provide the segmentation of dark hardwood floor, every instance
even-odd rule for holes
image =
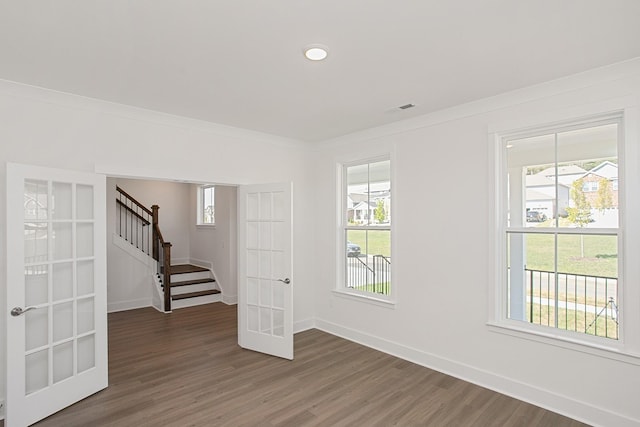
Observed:
[[[237,346],[236,307],[217,303],[175,311],[167,316],[150,308],[109,314],[109,387],[102,391],[40,422],[38,426],[358,426],[579,426],[584,425],[559,415],[317,330],[311,330],[295,335],[295,361],[288,361],[241,349]]]

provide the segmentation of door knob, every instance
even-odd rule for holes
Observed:
[[[19,316],[33,309],[34,309],[38,308],[34,306],[30,306],[24,309],[23,309],[20,307],[15,307],[11,310],[10,314],[15,317]]]
[[[277,280],[282,282],[286,284],[290,284],[291,282],[289,278],[284,278],[286,279],[277,279]]]

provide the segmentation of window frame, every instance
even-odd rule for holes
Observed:
[[[640,134],[640,111],[637,106],[623,106],[598,111],[558,114],[552,119],[545,122],[533,122],[528,126],[510,127],[506,125],[489,127],[489,149],[490,193],[493,199],[489,229],[492,233],[489,255],[488,327],[490,331],[571,349],[640,365],[640,286],[633,285],[640,277],[640,269],[633,262],[624,262],[640,255],[640,245],[631,238],[624,237],[640,234],[640,227],[626,219],[635,217],[640,211],[640,200],[630,196],[640,179],[640,151],[634,144]],[[619,222],[617,230],[619,263],[618,278],[619,329],[617,340],[509,319],[507,315],[507,277],[506,262],[507,210],[507,187],[506,180],[507,139],[516,139],[596,125],[607,122],[618,122],[618,164],[622,183],[619,187]],[[545,233],[572,234],[566,230],[540,230]],[[599,230],[611,234],[612,229]],[[626,192],[627,184],[632,188]],[[596,235],[598,230],[592,229]]]
[[[214,184],[205,184],[197,186],[196,195],[197,200],[196,207],[196,226],[199,228],[215,228],[216,224],[215,217],[215,193],[216,193]],[[213,218],[213,222],[209,223],[204,221],[204,201],[205,197],[204,192],[208,189],[213,189],[213,203],[214,209]]]
[[[336,244],[337,248],[337,275],[336,286],[333,290],[334,294],[350,299],[367,302],[376,305],[389,308],[395,308],[396,290],[397,286],[393,269],[390,274],[391,291],[387,295],[354,289],[346,286],[347,254],[347,230],[380,231],[389,231],[389,237],[391,254],[395,253],[393,237],[394,233],[393,218],[388,225],[363,225],[359,226],[349,225],[347,221],[347,207],[346,203],[348,194],[346,174],[347,168],[362,165],[366,165],[379,162],[389,161],[390,167],[390,193],[394,194],[394,160],[391,152],[381,155],[336,163],[337,186],[336,191],[338,197],[337,226]],[[395,212],[394,198],[390,197],[390,212]]]

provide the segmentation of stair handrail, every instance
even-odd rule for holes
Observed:
[[[156,262],[156,272],[162,279],[163,287],[164,309],[165,313],[171,311],[171,243],[165,241],[160,230],[158,217],[159,205],[154,205],[149,209],[120,187],[116,185],[116,189],[119,194],[116,198],[116,202],[125,213],[125,232],[123,237],[122,230],[122,218],[121,225],[120,236],[134,245],[134,241],[133,219],[136,218],[135,241],[135,246],[153,258]],[[147,228],[146,238],[144,230],[147,225],[152,225],[151,230],[151,243],[152,249],[150,254],[148,244],[146,250],[144,244],[149,235]],[[142,249],[138,244],[138,230],[141,230],[142,238]],[[131,230],[126,229],[129,219],[131,220]],[[136,228],[140,226],[140,223],[142,228]]]
[[[158,274],[162,276],[163,289],[164,309],[165,312],[171,312],[171,250],[172,244],[169,242],[165,242],[161,232],[157,223],[154,223],[154,251],[158,251],[157,256],[158,254],[157,260]],[[155,214],[153,218],[157,218],[157,205],[154,205],[154,210]]]
[[[151,225],[152,211],[145,206],[120,187],[116,186],[117,193],[116,197],[116,201],[118,208],[117,233],[124,239],[137,248],[148,255],[150,255],[151,235],[152,231],[146,226]]]
[[[124,190],[120,187],[116,185],[116,190],[127,198],[132,202],[138,207],[146,212],[150,215],[152,215],[152,211],[145,206]]]

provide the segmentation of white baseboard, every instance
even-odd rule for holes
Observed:
[[[151,307],[152,303],[151,298],[140,299],[127,301],[113,302],[108,303],[107,310],[108,313],[131,310],[140,308]]]
[[[171,260],[171,264],[174,265],[176,265],[189,264],[191,260],[188,258],[172,258]]]
[[[209,261],[191,258],[190,258],[188,262],[185,263],[187,263],[212,270],[213,270],[213,267],[211,262]]]
[[[228,305],[237,305],[238,301],[238,296],[236,295],[227,295],[223,293],[222,298],[222,302]]]
[[[309,318],[309,319],[300,320],[294,322],[293,329],[294,334],[315,328],[316,326],[315,322],[313,318]]]
[[[326,332],[429,368],[532,404],[588,424],[598,426],[637,427],[640,423],[640,419],[633,419],[587,403],[581,402],[566,396],[542,389],[471,366],[447,359],[419,350],[319,319],[315,319],[315,328]]]

